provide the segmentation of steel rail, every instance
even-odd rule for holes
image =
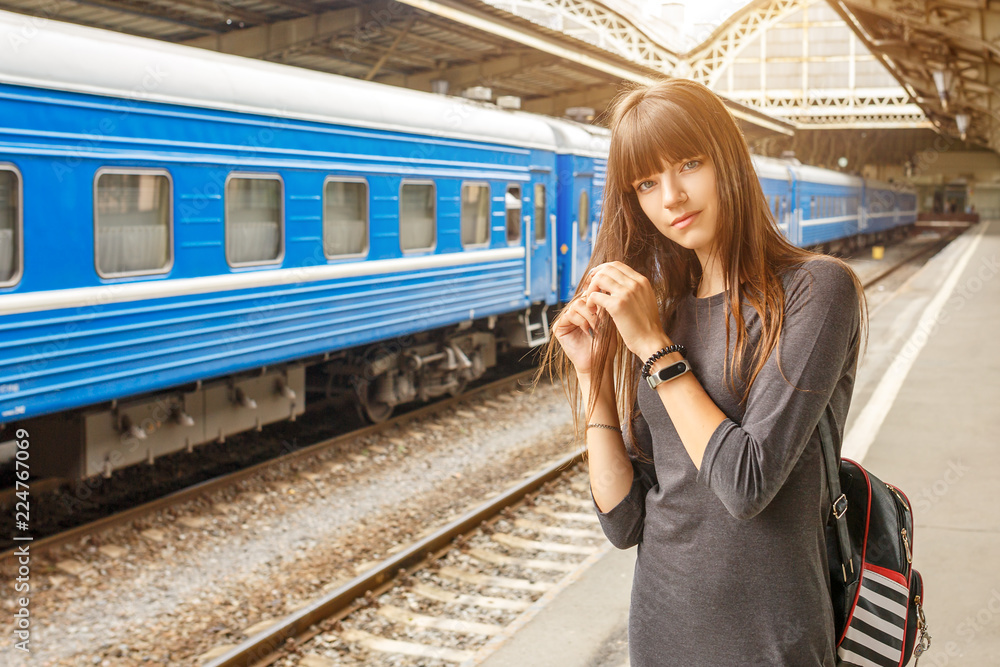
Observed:
[[[864,283],[864,288],[867,289],[881,281],[901,268],[907,265],[918,258],[933,252],[938,252],[952,242],[960,233],[953,232],[933,244],[923,248],[917,251],[871,278]]]
[[[377,594],[393,585],[393,580],[402,570],[411,573],[424,565],[436,552],[450,548],[454,539],[469,532],[546,483],[558,477],[583,458],[583,450],[563,457],[540,472],[514,486],[387,559],[308,605],[289,614],[275,624],[253,636],[212,661],[205,663],[204,667],[245,667],[271,664],[285,655],[282,649],[288,640],[305,635],[312,626],[326,620],[345,616],[354,610],[356,603],[368,593]]]

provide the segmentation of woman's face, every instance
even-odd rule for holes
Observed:
[[[657,229],[669,239],[688,249],[706,252],[710,251],[716,235],[718,204],[715,169],[709,158],[703,156],[685,160],[668,166],[666,171],[637,180],[632,185],[642,209]]]

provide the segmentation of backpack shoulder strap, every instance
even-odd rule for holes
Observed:
[[[851,545],[847,525],[846,515],[848,503],[846,496],[841,492],[839,471],[840,465],[834,450],[833,441],[827,417],[827,411],[824,411],[819,423],[821,446],[827,474],[828,485],[836,527],[841,557],[841,565],[844,582],[848,581],[847,569],[854,573]]]

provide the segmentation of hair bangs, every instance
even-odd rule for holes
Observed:
[[[641,178],[654,175],[666,170],[669,165],[707,154],[708,143],[699,123],[679,106],[658,97],[644,97],[622,115],[617,125],[613,130],[608,162],[615,165],[614,169],[609,168],[608,173],[617,180],[616,185],[624,192],[633,192],[633,183]]]

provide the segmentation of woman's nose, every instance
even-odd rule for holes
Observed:
[[[683,203],[688,199],[685,192],[674,183],[666,179],[662,186],[661,190],[663,194],[663,208],[668,209],[674,208]]]

